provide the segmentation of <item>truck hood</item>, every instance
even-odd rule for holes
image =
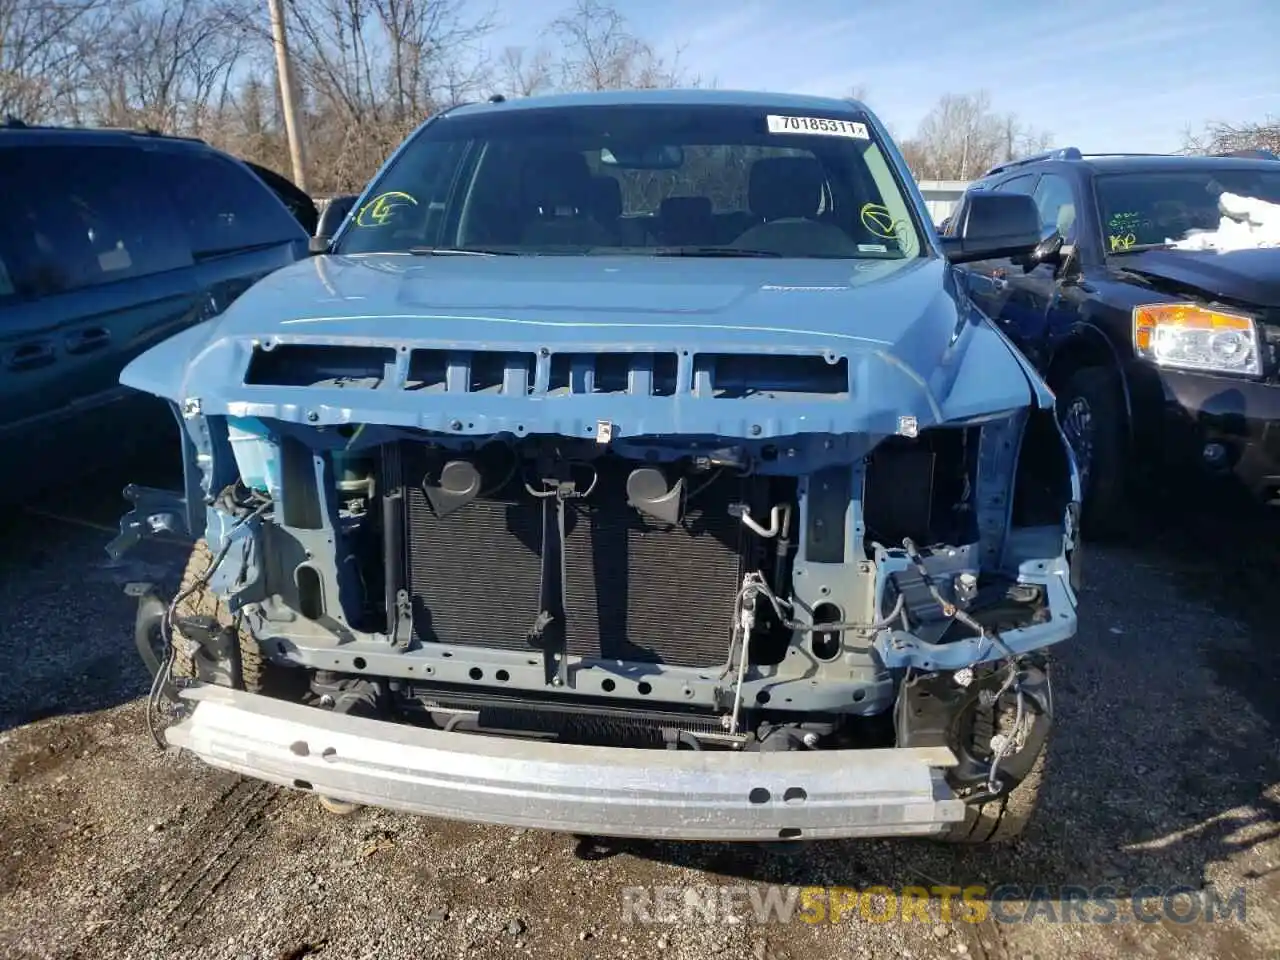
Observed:
[[[1158,249],[1114,257],[1114,262],[1119,269],[1143,275],[1156,281],[1167,281],[1179,287],[1194,289],[1208,299],[1222,299],[1265,308],[1280,308],[1280,248],[1256,248],[1227,251]]]
[[[624,257],[508,257],[319,256],[279,270],[244,293],[221,316],[185,331],[136,359],[123,373],[120,382],[181,404],[198,397],[201,411],[314,423],[382,423],[459,433],[538,432],[577,434],[606,420],[624,435],[691,433],[758,438],[810,432],[895,433],[914,416],[917,427],[1008,412],[1035,402],[1047,407],[1053,398],[1008,341],[966,303],[958,309],[948,265],[937,259],[851,261]],[[453,378],[440,392],[406,387],[408,363],[388,364],[385,379],[362,391],[340,383],[263,382],[247,376],[251,357],[261,346],[323,346],[336,359],[342,350],[383,347],[389,357],[423,351],[500,353],[535,358],[539,372],[558,354],[589,355],[652,353],[679,357],[680,379],[671,396],[638,396],[629,390],[548,395],[545,371],[520,395],[472,391]],[[693,372],[700,356],[751,357],[767,375],[770,357],[819,358],[849,369],[846,390],[739,391],[732,399],[696,387]]]

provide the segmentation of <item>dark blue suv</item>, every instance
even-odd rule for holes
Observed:
[[[1056,392],[1059,417],[1078,458],[1084,490],[1083,529],[1098,535],[1116,531],[1125,516],[1126,496],[1141,474],[1155,479],[1160,468],[1190,467],[1232,479],[1263,500],[1276,502],[1280,489],[1280,252],[1273,238],[1280,233],[1280,161],[1257,150],[1234,156],[1088,155],[1070,147],[995,167],[970,188],[947,229],[962,229],[971,197],[989,192],[1032,195],[1040,212],[1044,241],[1034,257],[989,259],[965,265],[971,297],[1032,360]]]
[[[4,490],[9,497],[79,474],[110,448],[116,454],[158,438],[173,444],[173,422],[163,403],[118,384],[122,367],[147,348],[218,312],[261,277],[306,255],[308,233],[268,184],[240,162],[196,140],[118,131],[28,127],[13,122],[0,126],[0,181],[4,186],[4,217],[0,224],[0,443],[10,461],[23,463],[21,490]],[[159,419],[161,431],[149,429]]]

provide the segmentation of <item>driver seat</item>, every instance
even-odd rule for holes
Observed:
[[[751,212],[763,221],[744,232],[730,245],[737,248],[775,251],[783,256],[856,256],[856,246],[846,233],[836,225],[818,220],[826,176],[818,159],[810,157],[774,157],[757,160],[751,167],[748,186],[748,199]]]
[[[589,246],[610,245],[613,241],[609,231],[592,216],[595,189],[587,162],[581,153],[573,151],[556,151],[533,156],[524,166],[522,173],[522,191],[526,205],[533,210],[532,219],[524,228],[520,243],[531,246]]]

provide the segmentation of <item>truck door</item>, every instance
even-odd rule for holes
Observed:
[[[1007,279],[1007,295],[1003,310],[1002,325],[1031,361],[1040,369],[1045,369],[1057,331],[1069,329],[1076,319],[1076,288],[1074,282],[1056,264],[1040,263],[1028,272],[1022,265],[1011,265]],[[1033,195],[1040,213],[1042,236],[1056,233],[1063,238],[1064,249],[1073,249],[1077,241],[1076,214],[1078,198],[1072,182],[1060,174],[1046,173],[1041,176]]]
[[[993,321],[1000,325],[1006,334],[1017,343],[1021,324],[1016,311],[1010,313],[1009,304],[1011,291],[1009,284],[1010,276],[1021,269],[1008,258],[996,258],[990,260],[978,261],[968,265],[970,295],[981,311]],[[1029,173],[1012,178],[997,185],[994,189],[1001,192],[1033,194],[1039,174]]]

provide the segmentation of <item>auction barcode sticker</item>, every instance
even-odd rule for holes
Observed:
[[[768,131],[773,134],[801,134],[833,136],[860,139],[870,139],[865,123],[836,119],[774,115],[766,116]]]

